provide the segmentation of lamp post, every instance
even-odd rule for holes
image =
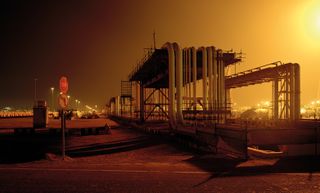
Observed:
[[[51,87],[52,103],[52,109],[50,110],[54,111],[54,87]]]

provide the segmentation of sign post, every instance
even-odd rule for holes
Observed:
[[[60,91],[61,92],[59,96],[58,100],[61,110],[61,122],[62,140],[62,159],[66,158],[65,157],[65,129],[66,125],[65,114],[65,109],[67,108],[68,104],[68,98],[66,94],[67,94],[68,88],[68,81],[66,77],[64,76],[62,76],[59,83]]]

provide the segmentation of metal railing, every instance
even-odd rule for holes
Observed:
[[[273,68],[284,64],[280,61],[276,61],[276,62],[271,63],[260,66],[249,70],[244,71],[234,74],[227,76],[225,77],[228,78],[233,78],[245,75],[251,73],[259,71],[270,68]]]
[[[137,63],[134,67],[132,71],[130,72],[128,76],[128,80],[129,80],[141,69],[144,64],[152,55],[155,51],[153,48],[149,48],[151,49],[148,49],[148,51],[144,53],[144,55]]]

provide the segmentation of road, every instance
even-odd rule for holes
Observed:
[[[43,156],[32,156],[27,159],[19,159],[15,156],[0,163],[0,192],[78,192],[115,192],[119,193],[134,192],[140,193],[159,192],[172,192],[176,193],[183,192],[225,192],[229,193],[254,192],[320,192],[320,158],[304,158],[271,159],[251,159],[243,161],[226,157],[222,155],[201,154],[193,151],[177,143],[174,139],[161,136],[149,135],[124,127],[113,128],[111,135],[74,136],[68,137],[67,150],[68,158],[62,161],[57,152],[53,151],[55,144],[59,151],[58,144],[50,142],[50,148],[41,147],[41,151],[37,148],[42,141],[31,146],[15,147],[15,152],[10,154],[21,154],[21,148],[23,152],[39,151]],[[4,147],[6,141],[4,136],[1,148],[6,150],[2,150],[1,156],[5,156],[9,150]],[[19,144],[20,137],[13,142]],[[28,144],[25,138],[22,144]],[[23,154],[28,157],[28,152]],[[32,141],[37,139],[32,137]]]
[[[209,173],[200,171],[174,171],[152,170],[126,170],[125,168],[117,170],[99,169],[66,169],[52,168],[48,169],[38,168],[1,168],[0,184],[0,192],[33,192],[35,193],[40,192],[105,192],[136,192],[138,193],[151,192],[228,192],[232,193],[247,192],[320,192],[320,175],[310,177],[310,174],[270,174],[246,176],[214,176]]]

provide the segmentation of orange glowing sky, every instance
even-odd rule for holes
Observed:
[[[237,65],[237,71],[248,69],[276,61],[300,63],[301,73],[302,103],[306,103],[320,96],[320,1],[292,0],[274,0],[264,1],[246,0],[238,1],[226,0],[222,1],[214,0],[135,0],[124,0],[122,1],[77,1],[42,3],[25,3],[17,2],[2,6],[1,11],[1,20],[5,27],[1,34],[1,46],[2,54],[0,61],[3,74],[0,83],[0,107],[11,104],[32,103],[33,99],[33,80],[36,76],[39,80],[39,96],[45,99],[50,97],[50,87],[54,85],[57,89],[60,75],[67,75],[70,83],[70,94],[90,105],[104,105],[110,97],[120,95],[120,79],[124,80],[137,62],[143,55],[143,48],[152,46],[152,32],[156,30],[157,47],[161,46],[168,41],[177,41],[182,47],[212,45],[225,50],[243,51],[246,55],[243,63]],[[270,84],[232,90],[233,101],[243,105],[251,105],[263,100],[271,100],[271,88]]]

